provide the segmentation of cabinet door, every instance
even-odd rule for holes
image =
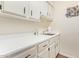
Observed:
[[[50,58],[55,58],[56,56],[56,51],[55,44],[54,42],[51,46],[50,44],[50,48],[49,55],[50,53]]]
[[[51,21],[53,19],[54,15],[54,7],[53,7],[50,5],[48,5],[48,16],[50,19]]]
[[[4,1],[3,4],[3,11],[2,9],[3,12],[15,15],[22,16],[24,17],[25,15],[26,10],[25,12],[26,6],[26,2],[24,1]]]
[[[43,1],[42,3],[41,1],[41,16],[47,16],[48,14],[48,3]]]
[[[29,14],[30,12],[29,18],[33,20],[34,21],[39,21],[40,17],[40,2],[38,1],[32,1],[28,3],[30,4],[29,5],[30,9],[29,7]]]
[[[60,48],[60,36],[58,34],[57,38],[58,37],[56,40],[56,45],[55,43],[56,51],[56,57],[59,52]]]
[[[38,52],[38,57],[41,58],[49,58],[48,48],[46,49],[41,52],[40,51],[40,55]]]

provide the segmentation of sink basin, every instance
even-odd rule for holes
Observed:
[[[42,35],[54,35],[56,34],[49,33],[45,33]]]

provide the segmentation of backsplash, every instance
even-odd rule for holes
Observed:
[[[9,17],[1,17],[0,15],[0,34],[14,33],[27,32],[32,32],[38,30],[40,31],[41,30],[47,29],[48,25],[49,27],[50,22],[45,22],[47,21],[43,22],[32,22],[30,21],[17,19]]]

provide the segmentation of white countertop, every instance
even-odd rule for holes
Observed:
[[[22,33],[24,34],[20,34],[8,35],[0,35],[0,57],[6,57],[8,55],[15,53],[15,52],[23,50],[25,47],[25,49],[29,48],[29,47],[34,45],[38,43],[40,43],[52,37],[54,37],[60,33],[56,33],[56,34],[52,36],[51,34],[51,36],[47,35],[39,35],[35,36],[37,35]]]

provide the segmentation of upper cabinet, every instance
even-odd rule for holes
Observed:
[[[35,20],[33,21],[38,21],[40,18],[40,2],[39,1],[35,1],[34,3],[34,1],[30,1],[29,4],[29,18]]]
[[[10,15],[18,16],[23,17],[26,21],[26,19],[30,21],[34,21],[39,22],[41,18],[41,16],[45,16],[46,18],[44,19],[48,18],[46,19],[53,19],[53,14],[54,10],[53,12],[53,7],[51,7],[49,3],[45,1],[1,1],[0,4],[0,8],[2,12],[2,13],[6,13]]]
[[[26,9],[27,5],[25,4],[28,4],[24,1],[5,1],[3,2],[2,3],[2,12],[12,14],[25,17],[26,15]]]

